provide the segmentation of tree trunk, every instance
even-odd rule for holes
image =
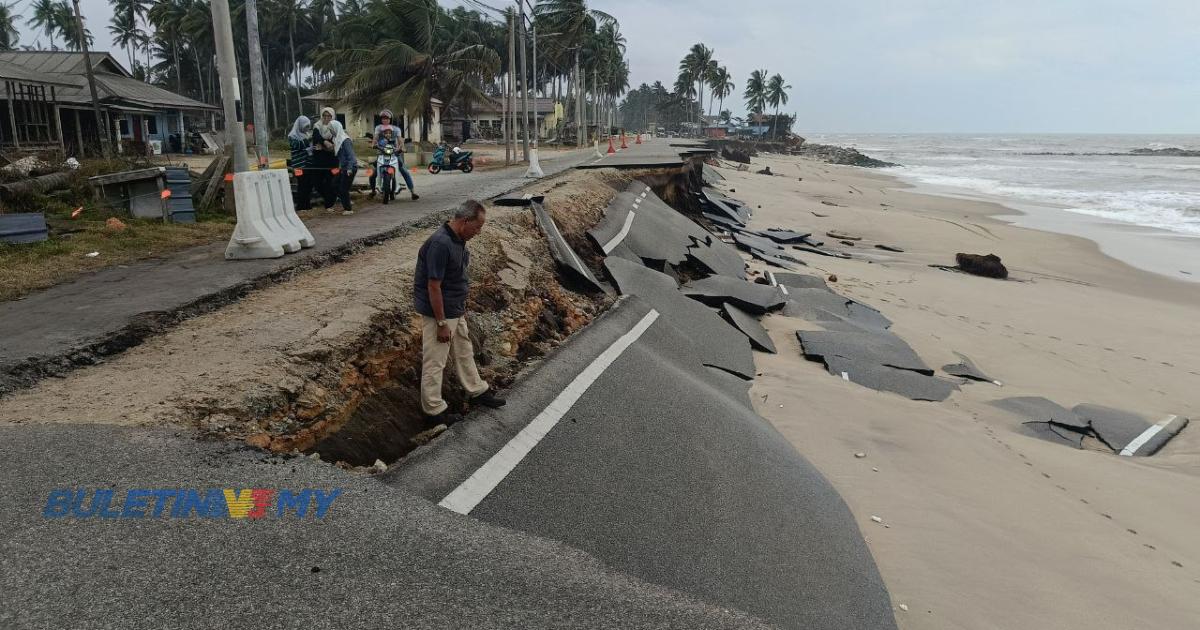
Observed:
[[[303,105],[301,95],[300,72],[296,59],[294,39],[295,23],[294,12],[291,21],[289,31],[289,43],[295,83],[297,100],[299,111],[303,112]]]

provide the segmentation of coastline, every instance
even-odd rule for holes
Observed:
[[[1006,223],[1037,230],[1084,238],[1097,244],[1104,254],[1142,270],[1189,283],[1200,283],[1200,238],[1162,229],[1107,219],[1098,216],[1072,211],[1066,207],[982,193],[966,189],[925,183],[898,170],[889,169],[879,173],[892,177],[905,188],[923,194],[972,201],[980,201],[1000,205],[1006,210],[989,215]]]
[[[1126,458],[1089,449],[1076,450],[1022,434],[1022,419],[990,404],[1001,397],[1041,396],[1066,406],[1090,402],[1158,417],[1176,413],[1195,418],[1200,372],[1186,343],[1200,317],[1200,294],[1193,283],[1143,270],[1111,256],[1087,238],[1012,224],[1013,209],[995,202],[930,195],[889,174],[786,156],[762,155],[746,173],[723,168],[720,188],[756,208],[751,227],[805,230],[855,257],[846,260],[790,251],[808,265],[798,272],[836,278],[832,290],[878,309],[927,365],[935,368],[967,356],[1000,385],[966,382],[943,403],[920,402],[839,380],[801,354],[795,331],[819,329],[820,324],[776,313],[762,319],[779,354],[755,353],[757,377],[751,391],[756,409],[834,484],[856,516],[891,594],[901,629],[1048,627],[1077,630],[1101,627],[1187,627],[1200,613],[1193,591],[1200,578],[1200,543],[1192,536],[1200,505],[1182,499],[1200,492],[1200,430],[1186,429],[1153,458]],[[951,265],[957,252],[999,254],[1011,272],[1008,282],[947,272],[929,265]],[[860,235],[852,247],[839,244],[827,231]],[[875,249],[875,243],[899,247],[901,254]],[[781,272],[751,260],[752,270]],[[776,177],[752,173],[769,164]]]

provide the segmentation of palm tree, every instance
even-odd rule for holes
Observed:
[[[33,28],[38,29],[47,36],[51,51],[57,49],[54,37],[59,31],[58,3],[54,0],[33,0],[31,6],[33,13],[26,23]]]
[[[697,96],[700,113],[703,114],[703,99],[705,76],[713,57],[713,51],[701,42],[692,46],[688,53],[680,63],[679,71],[697,83],[696,96]]]
[[[137,26],[136,17],[123,11],[113,13],[108,29],[115,43],[125,48],[127,52],[130,70],[135,68],[135,48],[149,44],[149,37]]]
[[[154,26],[159,43],[165,46],[165,53],[168,49],[171,58],[175,77],[175,91],[182,94],[182,72],[180,62],[180,48],[185,43],[181,41],[184,31],[184,23],[187,13],[187,0],[164,0],[155,3],[146,16],[149,22]]]
[[[140,25],[139,20],[144,20],[151,4],[150,0],[111,0],[111,8],[113,12],[108,30],[114,36],[114,42],[126,48],[129,55],[130,71],[134,71],[137,47],[149,47],[150,36]]]
[[[0,50],[11,50],[16,48],[19,40],[19,32],[16,27],[16,21],[22,19],[21,15],[13,13],[16,3],[15,1],[8,4],[0,3]]]
[[[754,70],[748,79],[743,96],[745,100],[747,110],[752,113],[761,115],[766,107],[766,96],[767,70]]]
[[[55,22],[57,31],[63,36],[65,49],[78,51],[82,50],[84,38],[90,46],[94,39],[89,29],[84,25],[81,34],[73,9],[67,0],[61,0],[55,4]]]
[[[426,124],[432,117],[432,99],[436,98],[448,104],[460,99],[480,101],[486,98],[479,86],[482,80],[489,82],[499,68],[499,56],[485,45],[472,41],[474,33],[464,32],[459,39],[451,37],[438,23],[445,13],[434,0],[383,0],[370,4],[368,23],[372,31],[383,38],[370,47],[326,49],[314,58],[314,67],[333,75],[329,88],[359,111],[397,104],[411,115],[421,115]],[[428,140],[428,127],[421,129],[422,140]]]
[[[775,110],[774,120],[772,126],[772,140],[775,140],[775,134],[779,124],[779,109],[781,105],[787,105],[788,99],[787,90],[791,89],[792,86],[785,84],[783,77],[777,73],[770,78],[766,88],[765,96],[766,100]]]
[[[723,105],[723,100],[731,94],[736,87],[727,68],[723,66],[717,66],[711,70],[708,77],[708,81],[711,88],[711,95],[720,102],[717,109],[720,113],[724,110]]]
[[[577,142],[582,146],[585,131],[584,122],[585,118],[582,114],[583,86],[586,82],[583,78],[580,61],[581,50],[600,26],[617,22],[615,18],[607,13],[589,8],[585,0],[548,0],[535,6],[535,16],[543,21],[553,35],[548,38],[548,46],[559,61],[554,63],[565,68],[569,53],[573,53],[574,65],[576,105]]]

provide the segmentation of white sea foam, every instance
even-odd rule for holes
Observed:
[[[1036,153],[1123,153],[1139,148],[1200,148],[1200,136],[1039,136],[913,135],[817,136],[812,141],[847,145],[870,146],[869,156],[905,165],[888,171],[923,183],[1052,206],[1113,221],[1152,227],[1200,237],[1200,159],[1162,156],[1062,155],[1028,155]]]

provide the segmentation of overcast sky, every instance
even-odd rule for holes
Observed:
[[[738,114],[744,111],[740,96],[747,76],[755,67],[781,73],[793,87],[786,111],[798,114],[798,132],[1005,132],[1200,133],[1200,0],[805,0],[758,0],[752,3],[709,0],[591,0],[591,6],[616,15],[627,39],[633,86],[658,80],[671,87],[679,60],[693,43],[705,42],[732,73],[738,89],[725,106]],[[82,0],[98,45],[109,43],[107,24],[112,10],[106,0]],[[22,43],[33,39],[28,30],[22,30]]]

